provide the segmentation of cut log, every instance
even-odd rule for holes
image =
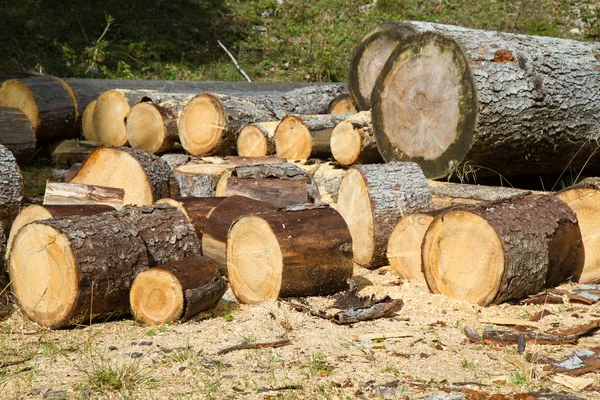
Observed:
[[[78,140],[63,140],[58,143],[52,151],[51,158],[59,167],[69,168],[78,163],[83,163],[92,151],[97,149],[103,145],[97,142]]]
[[[202,236],[208,217],[214,208],[220,204],[225,198],[221,197],[176,197],[175,199],[167,198],[159,200],[154,204],[168,204],[178,209],[183,212],[194,227],[197,236],[199,240],[202,240]]]
[[[184,103],[180,101],[171,101],[158,104],[144,101],[133,106],[127,118],[126,125],[126,132],[128,141],[131,146],[157,154],[172,151],[183,150],[179,140],[179,135],[177,125],[177,120]]]
[[[544,192],[530,191],[506,187],[501,187],[453,183],[449,182],[441,182],[430,180],[428,181],[433,197],[433,202],[437,209],[459,205],[477,204],[484,202],[493,202],[508,199],[526,194],[544,194]]]
[[[126,207],[117,212],[117,216],[135,228],[145,244],[148,254],[149,266],[153,267],[170,262],[179,261],[187,257],[202,255],[201,243],[193,226],[186,215],[178,209],[167,204],[157,204],[152,206],[134,207]]]
[[[382,71],[373,91],[374,100],[372,114],[375,133],[380,151],[385,160],[410,160],[418,163],[429,178],[448,176],[460,162],[482,167],[477,174],[494,172],[505,175],[561,173],[566,169],[580,170],[585,166],[587,172],[600,171],[600,159],[589,157],[595,152],[600,124],[600,64],[600,44],[553,38],[502,33],[420,22],[410,22],[421,33],[406,37],[394,51]]]
[[[161,325],[169,322],[189,320],[201,312],[215,307],[227,289],[227,285],[219,273],[216,267],[207,257],[189,257],[177,262],[169,263],[140,273],[133,282],[130,293],[130,302],[133,316],[137,320],[147,325]]]
[[[96,103],[96,99],[88,104],[85,108],[81,119],[82,131],[82,135],[87,141],[91,141],[98,142],[98,140],[94,130],[93,123],[93,116]]]
[[[23,227],[15,237],[8,264],[13,291],[24,314],[40,325],[57,328],[88,322],[94,319],[112,318],[129,313],[129,290],[135,276],[149,267],[146,249],[137,231],[132,227],[111,213],[105,213],[99,216],[69,217],[33,222]]]
[[[23,112],[31,122],[37,140],[45,140],[55,138],[64,138],[75,137],[80,134],[75,128],[78,117],[77,105],[74,94],[69,86],[63,80],[52,77],[38,77],[15,80],[6,80],[0,87],[0,107],[14,107]]]
[[[171,169],[175,169],[177,167],[188,164],[196,164],[200,162],[200,158],[185,154],[169,153],[171,154],[165,154],[161,155],[161,159],[166,162]]]
[[[354,115],[336,125],[331,134],[330,145],[332,155],[338,163],[345,166],[349,166],[353,164],[360,164],[379,163],[384,161],[379,153],[373,131],[370,111],[365,111]]]
[[[312,179],[318,190],[320,200],[336,209],[337,209],[337,205],[339,189],[342,178],[346,171],[344,169],[337,167],[327,161],[326,163],[319,163],[318,168],[312,173]]]
[[[222,173],[229,170],[233,170],[234,167],[228,164],[217,164],[202,163],[198,164],[188,164],[174,168],[173,172],[176,178],[180,188],[180,196],[211,197],[215,197],[215,190],[220,177]]]
[[[71,182],[99,186],[105,186],[125,189],[124,204],[145,205],[150,205],[160,198],[178,196],[180,191],[173,172],[161,158],[141,150],[123,147],[119,148],[100,148],[91,152]]]
[[[389,236],[400,219],[405,215],[416,212],[432,210],[431,192],[421,169],[414,163],[391,162],[393,163],[354,166],[349,169],[342,179],[339,190],[337,208],[348,224],[353,240],[354,262],[361,266],[372,268],[380,267],[387,264],[386,252]]]
[[[416,29],[409,24],[396,22],[385,22],[376,26],[364,36],[359,44],[355,49],[351,60],[348,78],[350,92],[358,109],[363,111],[370,110],[372,106],[371,94],[382,69],[393,51],[404,38],[416,33]]]
[[[283,118],[276,128],[274,138],[277,156],[292,160],[307,159],[311,157],[326,159],[331,157],[330,141],[332,131],[337,124],[350,117],[349,114],[327,114],[323,115],[291,115]]]
[[[236,148],[239,156],[248,157],[262,157],[274,154],[275,150],[274,133],[280,121],[272,121],[274,122],[255,123],[244,126],[239,133],[236,142]]]
[[[600,283],[600,185],[588,183],[564,189],[558,192],[555,196],[566,203],[576,215],[577,217],[583,240],[583,244],[585,255],[585,261],[581,274],[573,277],[577,282],[584,283]]]
[[[105,187],[71,183],[55,182],[47,182],[43,203],[45,205],[103,205],[111,207],[113,209],[121,209],[123,206],[123,201],[125,193],[123,189],[110,187]]]
[[[22,163],[26,163],[32,160],[36,150],[36,139],[34,130],[28,117],[17,108],[7,107],[0,107],[0,143],[12,152],[18,162]]]
[[[342,94],[333,99],[330,104],[328,108],[328,114],[341,114],[356,113],[357,110],[350,94]]]
[[[14,219],[19,211],[24,194],[24,189],[23,180],[20,169],[12,153],[5,147],[0,144],[0,221],[6,235]]]
[[[573,276],[578,276],[583,268],[584,256],[581,233],[575,215],[566,204],[553,196],[541,195],[531,195],[511,198],[500,202],[452,208],[434,218],[426,233],[422,245],[422,262],[424,275],[432,292],[445,294],[450,297],[475,303],[483,306],[520,298],[539,292],[541,288],[554,286]]]
[[[188,102],[181,113],[178,123],[179,133],[181,143],[185,150],[194,156],[211,155],[228,155],[235,154],[235,148],[236,136],[242,127],[257,122],[267,122],[276,120],[274,113],[263,105],[254,103],[244,98],[204,93],[198,95]]]
[[[236,297],[243,303],[258,303],[275,298],[326,295],[346,289],[353,272],[351,235],[341,215],[331,208],[306,205],[300,205],[281,210],[262,213],[239,218],[230,229],[227,241],[227,268],[232,289]]]
[[[307,115],[322,114],[327,114],[332,101],[342,94],[348,94],[346,86],[336,83],[316,85],[294,89],[284,93],[260,94],[253,96],[243,95],[255,103],[263,105],[276,114],[277,119],[281,119],[289,114]]]
[[[243,156],[228,156],[223,160],[227,163],[233,166],[246,166],[257,165],[276,164],[285,163],[286,161],[284,158],[273,156],[249,157]]]
[[[252,214],[273,210],[277,208],[271,204],[241,196],[233,196],[225,199],[217,206],[212,211],[208,216],[202,237],[202,249],[203,255],[210,258],[218,268],[222,275],[227,275],[227,237],[231,226],[235,220],[242,216]]]
[[[22,209],[16,217],[10,228],[6,249],[6,259],[8,259],[12,248],[12,244],[16,235],[22,227],[32,222],[49,219],[71,216],[91,216],[110,211],[114,211],[114,208],[104,205],[30,205]]]

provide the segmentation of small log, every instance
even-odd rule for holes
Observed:
[[[327,111],[328,114],[341,114],[356,113],[357,111],[352,98],[351,94],[341,94],[332,100],[330,104]]]
[[[160,325],[169,322],[189,320],[201,312],[215,307],[227,289],[227,285],[212,262],[206,257],[188,257],[176,262],[172,262],[139,273],[133,282],[130,293],[130,302],[133,316],[137,320],[147,325]]]
[[[258,303],[275,298],[323,295],[328,295],[347,288],[353,270],[351,245],[352,239],[347,226],[340,214],[328,207],[301,205],[280,210],[240,217],[232,226],[229,232],[227,242],[227,267],[232,290],[237,298],[244,303]]]
[[[215,207],[219,205],[225,198],[223,197],[204,197],[204,198],[189,196],[191,197],[185,197],[167,198],[159,200],[154,204],[168,204],[178,209],[183,212],[194,227],[197,237],[201,241],[204,230],[208,217]]]
[[[240,196],[233,196],[227,198],[214,208],[209,215],[204,227],[202,238],[202,249],[203,255],[210,258],[218,268],[222,275],[227,275],[227,237],[231,226],[235,220],[242,216],[252,214],[259,213],[276,209],[277,207],[272,204]]]
[[[312,179],[318,190],[320,200],[336,209],[337,209],[338,194],[341,181],[346,171],[344,169],[337,167],[329,162],[324,163],[319,163],[318,167],[312,174]]]
[[[286,162],[284,158],[273,156],[245,157],[247,156],[229,156],[225,158],[225,162],[233,166],[246,166],[257,165],[274,164],[278,164]]]
[[[18,109],[26,115],[31,123],[37,140],[46,140],[56,138],[64,138],[75,137],[80,134],[75,128],[78,118],[77,103],[73,92],[67,83],[60,79],[52,77],[38,77],[32,78],[10,80],[4,81],[0,87],[0,107],[13,107]]]
[[[222,174],[226,171],[231,171],[234,167],[228,164],[217,164],[202,163],[198,164],[188,164],[174,168],[173,172],[180,188],[180,196],[211,197],[215,197],[215,190]]]
[[[24,191],[23,178],[19,167],[15,158],[9,150],[0,144],[0,222],[4,229],[4,233],[7,234],[8,230],[19,211],[24,195]]]
[[[77,140],[70,139],[72,140],[65,140],[61,141],[53,148],[51,156],[52,160],[57,163],[59,167],[69,168],[73,166],[74,164],[83,163],[92,151],[97,149],[103,146],[97,142]]]
[[[179,261],[187,257],[202,255],[201,243],[192,224],[183,212],[167,204],[157,204],[157,205],[138,207],[126,207],[115,213],[118,217],[132,226],[137,230],[147,249],[150,268],[166,263]]]
[[[36,136],[29,118],[23,112],[16,108],[6,107],[0,107],[0,143],[13,153],[18,162],[22,163],[26,163],[32,160],[36,150]]]
[[[479,344],[484,343],[490,345],[505,346],[518,344],[519,338],[523,337],[528,341],[530,341],[540,345],[553,345],[576,344],[578,341],[578,336],[573,334],[569,335],[559,335],[547,333],[533,332],[500,331],[493,329],[486,329],[482,337],[469,328],[465,327],[464,332],[470,342]]]
[[[376,268],[387,264],[386,252],[389,236],[398,222],[404,215],[421,211],[427,211],[432,209],[431,192],[421,169],[414,163],[397,163],[352,166],[343,177],[339,189],[337,208],[346,221],[352,234],[354,259],[355,263],[365,267]]]
[[[508,187],[491,186],[466,184],[428,180],[429,185],[432,193],[434,205],[438,208],[443,208],[458,205],[463,205],[478,204],[484,202],[495,202],[529,194],[545,194],[545,192],[524,190]]]
[[[123,189],[117,188],[96,186],[81,184],[57,182],[47,182],[43,203],[45,205],[104,205],[109,206],[114,209],[121,209],[123,206],[123,201],[125,193]]]
[[[94,130],[93,123],[93,116],[95,109],[96,103],[96,99],[88,104],[85,108],[81,119],[82,131],[82,136],[88,141],[98,142],[98,140]]]
[[[126,121],[126,128],[127,140],[132,147],[148,151],[155,154],[173,151],[182,150],[177,125],[177,121],[179,113],[182,109],[185,102],[172,100],[172,101],[161,103],[155,103],[144,101],[137,104],[132,107]]]
[[[166,162],[171,169],[175,169],[177,167],[189,164],[196,164],[200,162],[200,158],[192,156],[188,154],[169,153],[161,155],[161,159]]]
[[[349,166],[357,163],[362,164],[379,163],[384,161],[379,153],[373,131],[370,112],[366,111],[354,115],[336,125],[331,134],[330,146],[332,155],[338,163],[344,166]]]
[[[23,227],[15,237],[8,265],[13,291],[24,314],[38,324],[53,328],[60,328],[104,318],[112,318],[129,313],[129,290],[135,276],[149,267],[146,249],[136,229],[109,212],[98,216],[78,217],[67,217],[33,222]]]
[[[141,150],[123,147],[117,148],[109,148],[105,147],[92,151],[81,167],[78,173],[70,182],[99,186],[105,186],[125,189],[124,204],[145,205],[150,205],[160,198],[178,196],[180,191],[176,178],[169,166],[161,158]]]
[[[475,303],[483,306],[520,298],[539,292],[542,288],[554,286],[573,276],[580,274],[584,263],[582,239],[576,216],[566,204],[553,196],[541,195],[530,195],[511,198],[500,202],[451,208],[437,216],[428,228],[422,243],[422,262],[424,275],[432,292],[445,294],[450,297]]]
[[[254,123],[242,127],[237,137],[236,143],[237,155],[245,157],[262,157],[275,154],[275,146],[274,137],[275,131],[279,123],[279,121]]]
[[[573,277],[574,280],[580,283],[596,283],[600,282],[600,185],[591,183],[594,181],[588,180],[589,183],[566,188],[558,192],[555,196],[566,203],[576,215],[581,232],[585,256],[585,260],[581,274]]]
[[[307,159],[311,157],[327,159],[331,157],[330,141],[332,131],[337,124],[350,117],[349,114],[327,114],[323,115],[290,115],[282,119],[275,131],[274,138],[277,156],[292,160]]]

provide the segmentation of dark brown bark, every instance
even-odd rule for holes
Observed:
[[[287,161],[283,158],[274,156],[251,157],[229,156],[225,158],[228,163],[234,166],[250,166],[254,165],[275,164],[285,163]]]
[[[62,140],[53,149],[51,154],[52,160],[56,162],[60,167],[69,168],[78,163],[83,163],[90,153],[94,150],[102,146],[100,143],[96,142],[80,140]]]
[[[309,202],[308,193],[308,186],[306,182],[297,180],[259,179],[243,179],[232,177],[227,179],[226,197],[238,195],[270,203],[278,207],[284,207],[296,204],[303,204]]]
[[[19,163],[26,163],[31,161],[35,153],[36,147],[36,139],[34,131],[30,121],[25,114],[16,108],[6,107],[0,107],[0,143],[11,151]]]
[[[203,233],[208,217],[214,208],[220,204],[226,197],[197,197],[190,196],[186,197],[177,197],[173,199],[166,199],[167,204],[175,205],[168,200],[176,202],[178,207],[185,213],[190,221],[193,225],[197,236],[201,242]]]

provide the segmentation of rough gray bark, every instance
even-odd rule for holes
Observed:
[[[185,165],[189,163],[197,163],[201,160],[197,157],[187,154],[170,153],[168,154],[164,154],[159,157],[172,169],[174,169],[179,166]]]
[[[0,107],[0,144],[8,148],[14,155],[18,162],[25,163],[31,161],[35,153],[36,147],[36,140],[34,131],[30,121],[25,114],[16,108],[8,107]]]
[[[12,153],[5,147],[0,144],[0,220],[4,228],[4,232],[7,234],[13,221],[20,209],[24,194],[24,189],[23,180],[20,169]]]
[[[313,85],[306,87],[293,89],[285,93],[269,95],[247,96],[256,103],[260,103],[272,111],[276,115],[277,119],[281,119],[287,114],[299,114],[303,115],[314,114],[327,114],[331,103],[335,99],[340,95],[348,93],[346,85],[337,83],[329,83],[331,84]]]
[[[330,145],[332,155],[341,165],[348,166],[354,164],[369,164],[382,162],[383,160],[379,152],[374,134],[370,111],[363,111],[350,117],[336,125],[332,132]],[[349,146],[349,138],[345,137],[349,134],[353,136],[357,136],[356,146]]]
[[[207,197],[215,197],[215,189],[221,175],[209,174],[186,173],[175,169],[173,172],[180,188],[180,192],[178,195],[182,196]]]
[[[538,194],[542,194],[542,192],[535,192],[507,187],[499,187],[479,185],[463,184],[433,181],[429,180],[428,183],[432,193],[435,207],[448,207],[463,204],[475,204],[485,202],[493,202],[508,199],[512,197],[533,193]]]

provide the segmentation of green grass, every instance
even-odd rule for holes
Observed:
[[[363,35],[376,24],[388,20],[420,20],[456,24],[469,27],[541,35],[580,38],[569,33],[576,19],[582,20],[584,38],[595,39],[600,38],[600,9],[591,9],[592,0],[537,0],[512,2],[485,0],[480,2],[436,0],[416,1],[379,0],[375,3],[363,0],[284,1],[268,0],[245,1],[241,0],[141,0],[124,3],[116,0],[76,2],[64,0],[47,1],[25,0],[17,2],[3,2],[0,6],[0,52],[5,56],[0,59],[0,73],[35,71],[62,77],[90,77],[132,79],[170,79],[243,80],[223,50],[215,42],[220,39],[254,81],[346,81],[348,64],[353,49]]]

